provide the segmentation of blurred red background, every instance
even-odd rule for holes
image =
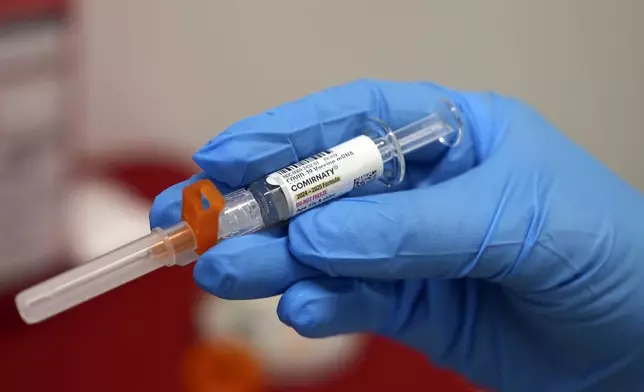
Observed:
[[[192,267],[162,269],[40,324],[26,326],[20,319],[14,308],[12,295],[0,299],[0,313],[4,315],[0,323],[0,368],[2,372],[0,387],[3,391],[115,391],[180,391],[180,359],[195,337],[191,321],[191,305],[199,294],[192,280]],[[421,355],[384,339],[373,338],[359,364],[344,377],[324,385],[296,390],[313,392],[366,390],[375,392],[396,390],[415,391],[465,392],[474,391],[456,376],[430,367]],[[149,201],[166,187],[185,178],[190,174],[189,169],[176,165],[154,162],[137,164],[114,164],[100,170],[100,175],[122,182]]]
[[[0,390],[5,391],[125,391],[180,391],[180,359],[195,338],[191,314],[191,306],[199,293],[192,281],[192,267],[163,269],[40,324],[28,326],[19,319],[13,300],[14,291],[0,296]],[[302,390],[313,392],[369,390],[374,392],[395,390],[456,392],[473,390],[456,376],[430,367],[419,354],[384,339],[373,337],[358,365],[342,378]],[[93,168],[89,174],[123,184],[149,202],[164,188],[189,176],[193,169],[177,163],[155,159],[150,162],[111,162],[77,166]],[[45,12],[62,12],[67,4],[64,0],[2,0],[0,4],[0,21],[14,20]]]
[[[68,2],[67,0],[2,0],[0,3],[0,21],[4,21],[21,19],[25,17],[30,17],[36,14],[52,12],[65,12]]]

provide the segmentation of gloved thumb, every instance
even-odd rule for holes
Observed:
[[[298,260],[331,276],[380,279],[439,278],[455,278],[466,277],[490,279],[501,279],[510,273],[521,252],[525,237],[525,229],[531,225],[527,214],[507,210],[514,208],[507,200],[511,191],[501,177],[489,175],[490,168],[484,164],[462,175],[432,186],[405,191],[351,198],[345,198],[309,211],[293,220],[289,229],[290,250]]]

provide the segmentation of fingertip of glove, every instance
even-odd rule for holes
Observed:
[[[255,180],[262,177],[272,171],[277,170],[297,160],[297,157],[288,138],[265,129],[261,131],[239,131],[234,134],[222,134],[194,153],[192,158],[195,163],[210,176],[220,182],[230,187],[235,187],[246,185]]]
[[[320,272],[297,262],[288,251],[287,238],[277,232],[271,233],[267,232],[252,234],[227,240],[210,249],[199,258],[193,272],[194,279],[198,286],[208,292],[225,299],[251,299],[268,297],[280,294],[293,284],[301,280],[319,276]]]
[[[235,148],[227,145],[225,135],[220,138],[214,139],[195,152],[192,157],[193,160],[201,169],[212,177],[230,186],[237,186],[241,183],[245,170],[244,163],[239,164],[240,154],[233,154]]]
[[[224,299],[234,299],[232,294],[237,276],[236,272],[229,268],[229,264],[222,260],[219,260],[211,255],[206,254],[198,259],[193,270],[193,278],[196,284],[203,290],[211,294]]]
[[[333,313],[332,300],[334,298],[328,298],[324,296],[314,295],[314,290],[307,290],[305,282],[301,282],[297,290],[288,290],[282,297],[279,302],[277,310],[278,318],[286,325],[292,328],[302,336],[310,338],[317,338],[329,336],[332,332],[326,327],[326,321]]]
[[[169,226],[169,222],[173,221],[173,217],[177,215],[176,211],[172,211],[172,205],[167,205],[165,201],[157,201],[156,198],[154,202],[148,213],[149,219],[149,226],[150,230],[161,227],[161,228]]]
[[[185,186],[194,179],[191,179],[186,181],[176,184],[166,189],[156,196],[149,211],[149,215],[150,229],[159,228],[166,228],[178,222],[181,218],[182,193]]]
[[[398,303],[393,285],[386,283],[369,283],[356,279],[341,279],[324,277],[299,282],[287,290],[280,300],[277,311],[279,319],[285,324],[291,327],[300,335],[311,338],[321,338],[335,335],[368,331],[373,332],[380,331],[387,324],[393,304]]]
[[[370,274],[364,269],[371,269],[373,274],[381,260],[392,260],[400,238],[391,229],[395,224],[400,223],[397,210],[389,207],[389,193],[356,198],[339,199],[333,203],[318,207],[294,219],[289,227],[289,245],[291,253],[304,264],[322,271],[331,276],[341,276]]]
[[[322,271],[331,276],[338,276],[331,263],[326,262],[329,258],[333,258],[344,249],[343,245],[353,237],[352,229],[343,223],[350,218],[342,212],[343,208],[338,208],[337,204],[344,201],[336,201],[336,203],[319,207],[293,219],[289,227],[289,249],[296,258],[305,264]]]

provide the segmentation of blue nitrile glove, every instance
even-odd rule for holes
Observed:
[[[200,287],[222,298],[246,299],[283,294],[278,310],[279,318],[305,336],[316,337],[364,331],[383,334],[424,352],[435,364],[454,369],[480,385],[503,391],[644,391],[644,197],[571,142],[531,108],[513,99],[489,93],[461,93],[428,83],[401,83],[361,81],[320,92],[235,124],[198,151],[193,158],[206,174],[222,186],[237,187],[356,135],[365,116],[380,117],[396,128],[426,114],[429,105],[445,93],[463,109],[469,126],[462,145],[448,152],[434,145],[409,157],[409,173],[401,191],[348,197],[310,210],[293,219],[289,227],[225,241],[201,256],[193,273]],[[180,218],[180,190],[186,183],[175,185],[157,198],[151,212],[151,226],[168,226]]]

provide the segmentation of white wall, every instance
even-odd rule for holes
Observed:
[[[85,146],[91,151],[131,144],[133,136],[145,137],[188,154],[232,122],[320,88],[361,77],[432,80],[458,88],[495,90],[518,96],[539,108],[566,132],[631,181],[644,188],[644,126],[641,121],[644,110],[644,0],[489,0],[485,1],[387,0],[266,1],[158,0],[79,0],[84,27],[83,62],[87,111],[83,127],[87,134]]]

